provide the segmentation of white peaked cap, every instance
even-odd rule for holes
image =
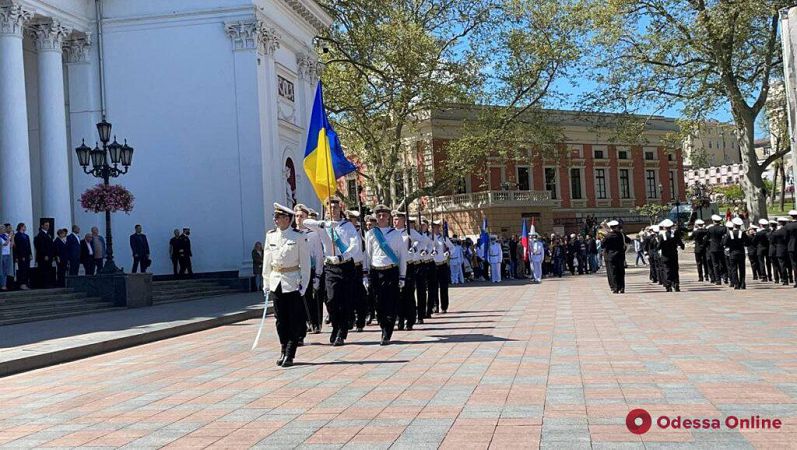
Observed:
[[[712,215],[711,218],[713,221],[718,222],[722,220],[722,216],[721,218],[720,216],[715,214],[716,215]]]
[[[735,225],[742,226],[744,223],[742,219],[738,217],[734,218],[733,218],[731,222]]]
[[[660,230],[660,226],[658,225],[655,225],[651,226],[651,228],[654,233],[658,233]]]
[[[731,221],[726,221],[725,226],[728,228],[733,228],[733,222]]]
[[[619,222],[615,220],[614,220],[607,222],[607,226],[612,227],[618,226],[619,224]]]
[[[278,203],[274,203],[273,206],[276,214],[277,213],[286,214],[286,215],[293,216],[295,213],[292,209]]]
[[[789,216],[797,216],[797,210],[790,210],[788,213]]]
[[[761,225],[765,226],[769,224],[769,221],[766,219],[761,219],[758,221],[759,225]]]
[[[660,224],[659,223],[660,227],[669,228],[667,227],[671,227],[675,224],[669,219],[664,219]]]
[[[695,221],[695,225],[703,225],[705,222],[703,220],[699,219]]]

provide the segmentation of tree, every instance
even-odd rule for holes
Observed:
[[[668,205],[664,205],[656,203],[647,203],[642,206],[638,206],[631,210],[631,212],[649,219],[651,225],[658,223],[660,218],[664,216],[671,211],[671,207]]]
[[[327,0],[320,2],[334,19],[335,26],[319,39],[329,48],[322,77],[332,120],[347,147],[368,169],[370,186],[385,204],[398,204],[396,184],[419,178],[411,169],[415,163],[407,148],[406,137],[418,132],[418,125],[430,110],[452,104],[476,105],[499,104],[500,108],[489,108],[476,114],[463,136],[448,147],[445,167],[437,167],[433,184],[414,191],[404,189],[404,203],[421,195],[436,193],[451,187],[462,173],[461,168],[485,159],[492,149],[508,149],[520,128],[516,125],[522,117],[532,117],[553,94],[552,85],[579,55],[577,6],[562,0]],[[552,133],[543,120],[526,121],[534,124],[522,129],[528,141],[549,141]]]
[[[762,171],[782,154],[775,153],[759,164],[754,150],[755,120],[765,105],[770,91],[770,81],[780,75],[782,63],[778,29],[778,11],[792,2],[783,0],[594,0],[592,17],[596,30],[594,41],[596,65],[595,77],[601,88],[588,98],[592,104],[626,111],[654,103],[663,108],[680,106],[686,119],[697,122],[721,107],[730,107],[735,127],[745,173],[742,183],[748,210],[753,216],[766,217],[766,197],[763,191]]]

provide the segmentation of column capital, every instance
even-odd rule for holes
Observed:
[[[9,1],[4,1],[0,0],[0,35],[11,35],[19,37],[23,37],[23,25],[33,17],[33,12],[23,8],[20,4],[13,0]]]
[[[275,28],[269,26],[263,21],[252,19],[225,23],[225,31],[232,41],[234,50],[256,49],[265,54],[273,54],[279,47],[279,41],[280,37]]]
[[[29,25],[27,29],[28,35],[33,39],[37,51],[49,51],[62,52],[62,45],[64,40],[71,30],[61,25],[57,20],[52,19],[45,21],[38,21]]]
[[[62,49],[66,63],[87,63],[89,50],[92,44],[91,39],[91,33],[87,32],[79,34],[74,33],[63,41]]]

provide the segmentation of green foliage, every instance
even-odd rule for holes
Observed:
[[[648,217],[651,225],[657,223],[670,212],[671,208],[669,205],[654,203],[646,203],[645,205],[636,207],[630,211],[644,217]]]
[[[320,39],[330,50],[325,59],[326,69],[323,74],[327,106],[345,147],[368,167],[371,187],[383,194],[385,203],[396,204],[402,199],[391,199],[397,174],[406,174],[416,181],[414,143],[408,136],[417,135],[430,110],[447,106],[497,104],[499,108],[477,111],[464,127],[464,135],[447,149],[449,162],[443,167],[435,167],[435,185],[426,187],[427,194],[450,187],[461,176],[463,168],[472,172],[472,163],[483,161],[494,148],[506,154],[512,152],[512,142],[550,142],[555,132],[536,114],[546,101],[557,95],[551,87],[556,80],[565,75],[580,54],[584,12],[579,0],[322,0],[321,4],[334,18],[334,27]],[[423,192],[408,190],[407,197],[414,198]]]
[[[720,186],[714,187],[714,193],[721,196],[721,204],[726,205],[737,205],[744,200],[745,196],[744,192],[741,185],[737,184],[733,184],[726,186]]]

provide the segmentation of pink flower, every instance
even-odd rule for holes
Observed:
[[[81,195],[80,200],[81,206],[87,211],[98,213],[107,211],[114,212],[123,211],[128,214],[132,211],[134,203],[134,196],[127,189],[120,185],[112,185],[106,186],[103,184],[100,184],[88,189]]]

